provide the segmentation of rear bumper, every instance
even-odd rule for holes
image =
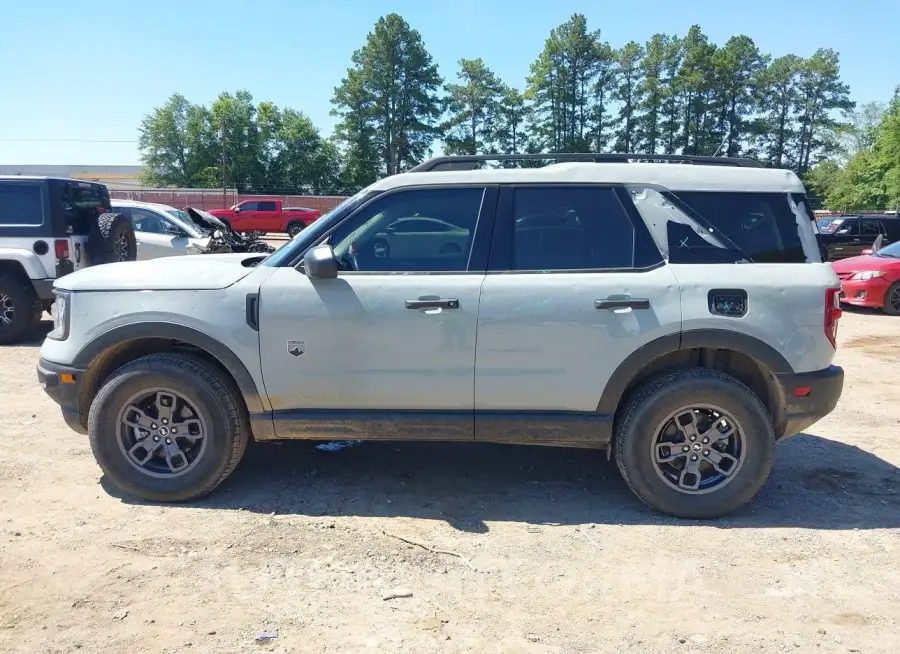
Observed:
[[[841,367],[832,365],[825,369],[809,373],[789,374],[781,374],[776,376],[781,385],[786,403],[786,415],[785,428],[779,438],[786,438],[797,434],[827,415],[834,409],[841,395],[844,381],[844,372]]]
[[[69,427],[78,433],[86,434],[87,430],[82,421],[80,403],[81,382],[85,372],[84,370],[52,363],[40,358],[37,368],[38,381],[46,393],[60,406],[64,420]]]
[[[39,279],[37,280],[31,280],[35,292],[38,298],[44,301],[54,300],[53,287],[55,280],[53,279]]]

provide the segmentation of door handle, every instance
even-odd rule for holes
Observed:
[[[434,308],[457,309],[460,307],[460,303],[458,299],[452,298],[440,298],[438,299],[428,299],[406,300],[405,305],[407,309],[413,309],[413,310]]]
[[[596,299],[594,302],[595,309],[602,310],[611,310],[623,308],[629,308],[637,310],[645,310],[650,308],[650,299],[626,298],[608,298],[606,299]]]

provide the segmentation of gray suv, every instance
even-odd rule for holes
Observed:
[[[527,444],[606,449],[639,499],[675,517],[706,518],[723,515],[749,502],[769,476],[776,442],[799,432],[833,410],[842,390],[843,371],[832,364],[838,320],[838,278],[823,262],[802,183],[791,171],[767,169],[743,159],[622,155],[536,155],[556,163],[525,168],[489,168],[485,165],[504,156],[441,157],[409,172],[385,178],[356,194],[271,255],[229,254],[107,265],[70,274],[55,284],[60,309],[42,349],[37,376],[72,428],[89,434],[95,458],[110,480],[129,493],[153,501],[186,501],[213,491],[237,466],[249,440],[308,439],[427,440]]]

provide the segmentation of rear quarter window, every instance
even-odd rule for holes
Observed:
[[[32,183],[5,183],[0,185],[0,225],[27,226],[39,226],[43,224],[44,215],[41,185]]]
[[[787,194],[773,193],[676,191],[674,195],[701,216],[714,228],[726,236],[756,263],[805,263],[806,259],[798,230],[797,219],[789,203]],[[724,253],[715,251],[691,230],[679,225],[672,224],[669,231],[670,259],[673,263],[705,263],[707,256],[722,257]]]

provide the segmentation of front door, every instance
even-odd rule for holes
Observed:
[[[489,269],[483,286],[479,311],[475,382],[476,438],[480,440],[526,442],[535,438],[573,444],[599,440],[609,432],[612,417],[597,410],[607,382],[625,358],[653,339],[681,331],[680,287],[633,207],[626,209],[621,199],[629,200],[622,188],[566,185],[507,188],[501,191]]]
[[[479,298],[486,260],[486,248],[477,245],[489,236],[495,195],[492,188],[410,188],[381,195],[354,213],[327,238],[342,268],[335,279],[311,279],[293,267],[280,268],[262,283],[259,300],[260,351],[265,386],[274,411],[276,432],[283,438],[334,438],[341,434],[377,439],[432,438],[439,440],[472,440],[473,428],[475,346]],[[430,237],[400,256],[382,247],[386,227],[398,219],[417,216],[443,220],[470,234],[462,251],[433,249]]]
[[[167,232],[168,228],[175,226],[173,222],[162,216],[152,211],[140,208],[131,208],[130,212],[134,228],[137,245],[137,260],[146,260],[176,255],[185,254],[188,240],[187,236],[180,236]]]
[[[830,242],[828,247],[830,260],[838,260],[858,255],[863,247],[860,244],[860,220],[857,218],[847,218],[842,222],[829,240]]]

